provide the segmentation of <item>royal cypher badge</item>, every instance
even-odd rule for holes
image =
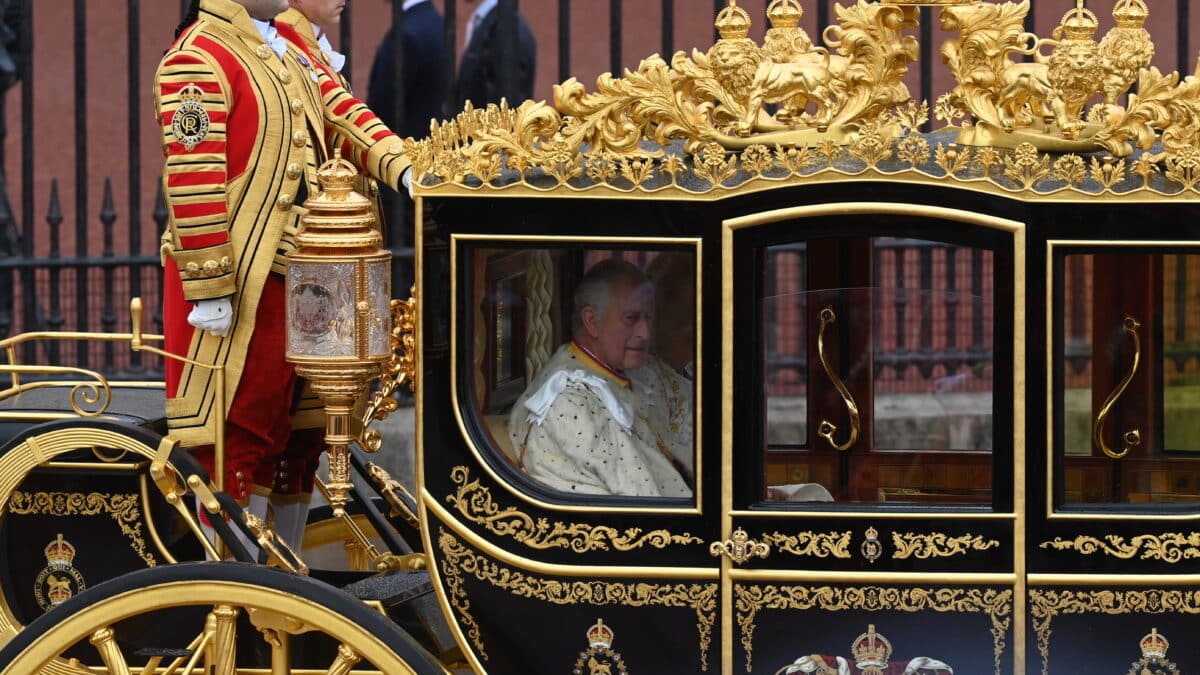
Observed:
[[[60,532],[44,551],[47,562],[46,568],[39,573],[34,582],[34,596],[39,606],[45,611],[60,604],[87,587],[82,574],[71,565],[76,554],[76,548],[62,537]]]
[[[191,151],[208,136],[211,124],[210,118],[202,102],[203,92],[195,83],[190,83],[181,89],[179,93],[180,103],[174,114],[172,121],[172,132],[177,141],[181,143],[187,151]]]

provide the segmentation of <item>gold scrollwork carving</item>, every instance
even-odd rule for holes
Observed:
[[[837,611],[877,611],[983,613],[990,619],[994,651],[994,674],[1001,675],[1001,659],[1012,620],[1013,592],[1009,589],[959,588],[893,588],[877,586],[854,587],[810,586],[783,586],[734,583],[736,618],[741,634],[741,643],[746,653],[746,672],[752,671],[753,638],[757,614],[764,609]]]
[[[1200,558],[1200,532],[1186,533],[1142,534],[1127,539],[1119,535],[1109,534],[1101,538],[1083,535],[1070,539],[1063,539],[1057,536],[1054,540],[1041,543],[1040,548],[1061,551],[1073,550],[1082,555],[1104,554],[1125,560],[1137,558],[1141,560],[1156,560],[1173,564],[1182,561]]]
[[[703,543],[702,539],[687,533],[677,535],[661,529],[644,532],[636,527],[619,530],[610,526],[555,522],[542,518],[534,518],[513,507],[502,508],[494,502],[489,488],[482,486],[478,479],[471,480],[468,467],[459,466],[452,469],[451,478],[458,488],[445,499],[470,522],[481,525],[494,534],[509,537],[534,549],[564,548],[576,553],[584,553],[597,550],[631,551],[647,546],[663,550],[669,546]]]
[[[1097,16],[1080,3],[1064,16],[1050,39],[1025,31],[1031,1],[995,2],[872,3],[860,0],[836,8],[836,21],[813,40],[796,24],[797,2],[772,3],[766,40],[761,46],[749,38],[751,17],[733,2],[718,15],[720,37],[710,49],[644,59],[636,70],[601,75],[593,92],[573,78],[555,87],[554,105],[534,101],[476,109],[469,106],[455,119],[434,125],[428,138],[403,145],[423,190],[455,185],[473,190],[524,189],[698,194],[740,188],[752,182],[786,182],[813,177],[900,176],[970,184],[998,193],[1124,195],[1142,192],[1160,196],[1200,192],[1200,75],[1164,74],[1150,64],[1156,47],[1144,27],[1149,11],[1143,0],[1119,0],[1113,12],[1117,25],[1099,40]],[[930,101],[913,102],[902,80],[919,51],[915,38],[905,33],[917,27],[917,9],[909,4],[940,4],[940,28],[950,35],[940,53],[957,85],[936,99],[932,114],[949,125],[929,135],[917,131],[931,114]],[[1087,102],[1102,95],[1103,102],[1085,110]]]
[[[571,581],[539,578],[521,571],[502,566],[490,559],[469,550],[450,533],[443,529],[439,531],[438,544],[444,557],[441,566],[450,604],[457,613],[460,624],[482,660],[488,660],[479,625],[471,613],[471,604],[463,585],[467,576],[518,596],[558,605],[573,605],[692,608],[696,613],[701,672],[708,672],[708,657],[717,608],[718,583],[667,583],[659,584],[643,582]]]
[[[970,551],[983,551],[1000,546],[1000,542],[993,539],[986,539],[980,535],[965,534],[957,537],[951,537],[944,533],[932,533],[922,534],[893,532],[894,559],[906,559],[913,558],[924,559],[965,555]]]
[[[1084,591],[1076,590],[1030,589],[1030,609],[1039,652],[1042,660],[1042,675],[1049,675],[1049,641],[1052,634],[1052,621],[1056,616],[1065,615],[1100,614],[1114,616],[1133,614],[1158,614],[1173,613],[1191,615],[1200,615],[1200,591],[1173,589],[1123,590],[1097,589]]]
[[[140,518],[140,500],[137,494],[80,493],[60,492],[29,492],[17,491],[12,494],[6,508],[8,513],[18,515],[42,515],[58,517],[77,516],[109,515],[128,539],[135,554],[149,567],[155,567],[157,562],[153,554],[148,550],[142,531],[142,522]]]
[[[377,452],[382,446],[382,436],[378,430],[367,428],[374,422],[386,419],[388,415],[398,409],[399,404],[394,395],[401,385],[407,384],[412,392],[416,392],[416,326],[418,318],[418,302],[415,296],[415,286],[409,290],[413,296],[406,300],[392,300],[390,305],[392,321],[392,331],[390,337],[392,356],[382,367],[378,388],[368,403],[362,417],[362,431],[358,438],[360,446],[369,452]]]
[[[763,541],[774,546],[777,550],[799,556],[808,556],[820,558],[831,557],[843,559],[849,559],[852,555],[849,550],[852,537],[852,531],[848,531],[823,533],[807,531],[791,535],[775,532],[762,535]]]

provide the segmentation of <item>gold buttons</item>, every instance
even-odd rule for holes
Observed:
[[[300,115],[303,111],[303,102],[299,99],[293,99],[290,104],[290,108],[293,115]]]
[[[256,49],[256,53],[260,58],[265,60],[270,58],[274,53],[272,49],[268,45],[264,43],[259,45]]]
[[[308,140],[308,136],[307,132],[303,131],[298,131],[293,134],[292,141],[293,139],[293,144],[297,147],[304,147]]]
[[[282,194],[277,198],[277,207],[281,210],[289,210],[293,205],[294,199],[292,195]]]
[[[278,72],[278,76],[280,81],[284,84],[290,83],[291,79],[291,73],[285,68],[281,68]]]
[[[286,169],[286,177],[289,179],[294,180],[298,178],[302,175],[302,169],[300,165],[296,163],[290,163]]]

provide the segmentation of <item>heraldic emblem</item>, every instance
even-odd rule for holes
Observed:
[[[589,647],[585,651],[581,652],[572,671],[573,675],[628,675],[625,665],[620,654],[611,648],[614,637],[614,632],[610,627],[604,624],[602,619],[598,619],[596,623],[588,629],[587,636]]]
[[[78,570],[73,567],[72,562],[76,554],[76,548],[59,533],[56,538],[47,545],[44,551],[47,562],[46,568],[39,573],[34,582],[34,596],[39,606],[45,611],[64,602],[86,588],[85,580]]]
[[[1137,661],[1133,662],[1129,671],[1128,675],[1173,675],[1179,673],[1178,666],[1166,658],[1166,653],[1169,646],[1168,640],[1162,635],[1158,633],[1156,628],[1152,628],[1151,632],[1142,638],[1140,645],[1143,657]]]
[[[194,83],[189,83],[180,90],[179,94],[180,102],[172,119],[172,132],[174,136],[189,152],[207,137],[211,124],[210,118],[202,103],[203,93],[202,89]]]

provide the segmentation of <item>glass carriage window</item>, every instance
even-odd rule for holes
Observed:
[[[691,498],[696,461],[693,406],[696,357],[697,259],[693,248],[614,249],[586,246],[534,248],[476,248],[471,251],[470,327],[466,349],[472,369],[475,408],[490,443],[509,464],[543,486],[568,494]]]
[[[1055,257],[1055,334],[1063,337],[1055,345],[1055,430],[1062,471],[1056,487],[1061,504],[1151,505],[1173,503],[1200,503],[1200,356],[1200,294],[1194,282],[1200,272],[1200,252],[1193,250],[1137,250],[1100,247],[1086,251],[1067,251]]]
[[[994,254],[989,250],[916,239],[864,238],[838,240],[815,240],[766,247],[762,263],[763,376],[767,454],[765,464],[766,499],[774,501],[887,503],[991,503],[994,396]]]

